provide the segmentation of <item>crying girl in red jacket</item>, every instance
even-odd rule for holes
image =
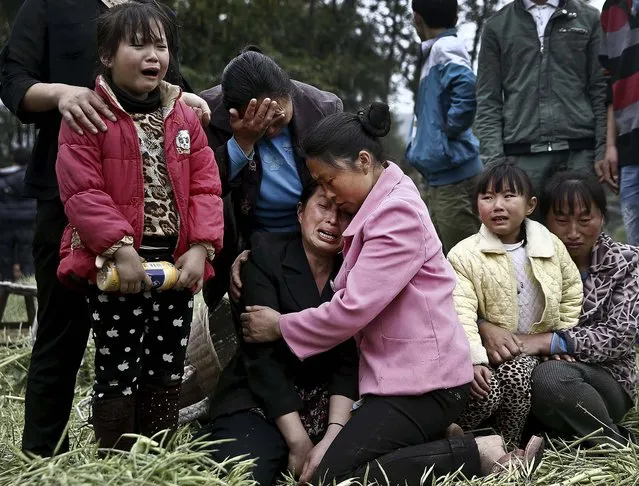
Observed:
[[[172,27],[168,18],[152,3],[131,2],[111,8],[98,20],[98,46],[103,74],[96,79],[96,91],[105,101],[116,118],[106,121],[106,132],[78,134],[64,122],[59,137],[59,152],[56,167],[61,196],[69,222],[62,240],[59,278],[66,283],[89,282],[87,297],[96,348],[93,421],[96,438],[102,447],[124,449],[130,446],[121,435],[135,432],[149,436],[177,426],[178,398],[186,349],[193,312],[193,295],[213,273],[210,262],[222,246],[223,222],[220,179],[214,157],[195,113],[180,100],[181,89],[162,81],[168,69]],[[142,266],[142,259],[149,261],[170,261],[179,271],[178,283],[170,290],[160,292],[151,288],[151,281]],[[97,267],[103,262],[115,264],[120,283],[116,292],[102,292],[95,286]]]

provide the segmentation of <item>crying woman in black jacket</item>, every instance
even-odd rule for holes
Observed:
[[[257,462],[252,475],[261,486],[274,484],[281,472],[288,470],[305,480],[309,479],[329,446],[349,418],[353,401],[358,398],[358,358],[355,342],[351,339],[322,354],[301,362],[288,348],[284,341],[260,344],[247,344],[240,338],[240,349],[221,377],[211,408],[211,423],[199,435],[207,435],[207,440],[237,439],[216,445],[213,454],[218,461],[246,453]],[[283,314],[318,306],[332,298],[331,281],[341,265],[342,233],[349,222],[318,186],[310,184],[303,192],[297,211],[301,234],[256,232],[253,237],[251,258],[243,268],[243,304],[268,306]]]

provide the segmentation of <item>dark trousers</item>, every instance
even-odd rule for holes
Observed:
[[[235,440],[216,444],[212,453],[213,458],[219,462],[228,458],[246,454],[256,462],[252,472],[254,480],[261,486],[269,486],[274,484],[286,470],[289,450],[285,441],[275,424],[250,411],[243,411],[219,417],[202,429],[195,437],[210,441],[216,441],[230,438]],[[463,466],[462,471],[469,477],[480,474],[478,450],[474,438],[468,434],[461,438],[443,439],[395,450],[378,458],[379,462],[392,484],[404,484],[405,480],[410,486],[419,484],[424,471],[433,466],[435,475],[444,475],[454,471]],[[374,461],[370,466],[368,478],[370,484],[376,479],[382,484],[386,484],[379,466]],[[354,449],[340,451],[348,457],[361,447],[361,443],[354,443]],[[330,452],[339,453],[332,445],[327,452],[326,459]],[[364,473],[363,469],[352,474],[363,477]],[[332,444],[336,444],[344,432],[341,432]],[[311,484],[319,484],[317,476]],[[329,481],[321,484],[331,484]]]
[[[474,234],[479,230],[481,223],[473,208],[473,200],[476,186],[479,176],[475,176],[460,182],[439,186],[429,186],[427,193],[427,201],[429,213],[442,244],[443,250],[445,255],[460,241]]]
[[[34,235],[34,227],[33,222],[11,221],[1,220],[0,225],[0,280],[12,281],[14,275],[13,268],[14,264],[19,264],[22,275],[26,276],[30,276],[34,274],[34,267],[32,247]]]
[[[253,478],[260,486],[269,486],[275,484],[287,467],[289,449],[283,437],[274,423],[268,421],[259,414],[248,411],[242,411],[218,417],[210,424],[201,429],[195,438],[203,438],[207,441],[214,441],[226,439],[235,439],[215,445],[211,453],[216,461],[221,462],[225,459],[247,454],[251,458],[255,460],[255,465],[252,471]]]
[[[532,373],[532,413],[549,432],[569,437],[584,437],[603,427],[602,439],[592,439],[591,443],[605,442],[607,437],[624,444],[628,439],[627,433],[616,425],[631,408],[632,402],[621,386],[609,372],[594,364],[560,361],[548,361],[538,365]]]
[[[556,173],[562,171],[575,171],[594,175],[594,171],[595,155],[593,150],[558,150],[560,151],[532,153],[517,155],[508,158],[514,161],[517,166],[524,170],[530,179],[533,190],[532,194],[538,197],[542,195],[547,182]],[[539,206],[538,205],[531,217],[535,220],[545,222],[545,215],[541,215]]]
[[[329,448],[319,466],[312,484],[339,482],[350,477],[364,478],[368,466],[368,482],[377,481],[381,484],[386,484],[385,474],[391,484],[419,484],[424,471],[434,465],[434,475],[446,474],[464,466],[463,471],[468,476],[480,474],[479,455],[474,439],[470,436],[451,440],[441,439],[445,428],[458,418],[467,403],[469,385],[446,390],[438,390],[419,396],[367,396]]]
[[[33,248],[35,263],[35,272],[38,290],[38,327],[29,367],[25,400],[25,424],[22,442],[23,450],[43,456],[51,456],[64,433],[59,452],[68,451],[69,441],[65,431],[73,401],[75,382],[88,339],[90,324],[86,302],[84,296],[65,287],[58,280],[56,274],[59,263],[59,251],[62,234],[67,222],[61,201],[57,199],[38,202]]]

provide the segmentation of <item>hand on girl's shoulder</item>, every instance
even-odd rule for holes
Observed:
[[[196,106],[192,107],[187,101],[189,101],[184,99],[185,93],[181,93],[183,94],[176,100],[176,107],[179,106],[183,114],[185,121],[189,127],[195,129],[196,127],[203,131],[201,120],[200,122],[200,115],[201,113],[197,110],[202,110]]]
[[[211,110],[209,106],[205,100],[201,97],[193,93],[182,92],[180,99],[192,110],[199,122],[202,126],[206,126],[209,124],[211,117]]]
[[[208,146],[208,139],[205,131],[201,124],[196,112],[180,97],[176,102],[175,108],[176,114],[181,115],[177,119],[179,128],[175,142],[177,145],[178,153],[189,155],[193,155],[203,148]],[[184,121],[180,124],[180,117]]]

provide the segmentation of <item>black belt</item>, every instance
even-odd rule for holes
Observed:
[[[560,141],[546,142],[542,142],[533,144],[527,143],[504,144],[504,152],[506,156],[554,152],[555,151],[563,151],[594,150],[596,147],[596,142],[594,138],[580,138]]]

